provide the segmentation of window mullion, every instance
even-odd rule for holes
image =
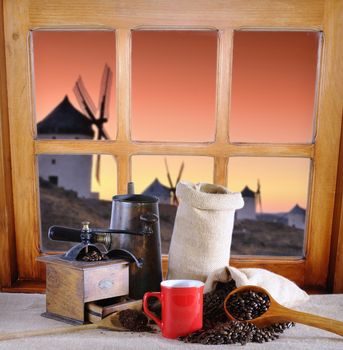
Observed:
[[[215,157],[214,162],[214,179],[213,179],[215,184],[221,185],[226,187],[227,185],[227,173],[228,161],[228,157]]]
[[[229,108],[230,96],[231,74],[231,68],[233,36],[233,30],[231,29],[220,30],[218,38],[219,42],[218,49],[217,74],[217,95],[216,118],[216,135],[215,144],[227,144],[228,140],[228,124]],[[213,179],[214,183],[224,186],[227,186],[227,170],[228,160],[227,155],[229,154],[223,152],[223,156],[216,156],[214,159],[214,177]]]
[[[216,143],[226,143],[228,140],[228,124],[229,106],[230,96],[231,74],[232,47],[233,41],[233,29],[227,29],[225,30],[219,31],[218,60],[217,77],[217,99],[216,122]]]
[[[131,175],[131,171],[129,151],[131,141],[130,140],[130,121],[131,79],[131,31],[128,29],[118,29],[116,32],[117,43],[116,47],[117,77],[117,114],[118,122],[117,141],[119,141],[126,152],[116,157],[117,165],[117,173],[118,193],[123,194],[127,192],[127,184],[130,180]],[[117,145],[115,142],[112,146],[113,148],[113,154],[115,154]]]
[[[117,113],[118,123],[117,140],[129,142],[130,136],[130,103],[131,95],[130,97],[131,83],[131,31],[128,29],[118,29],[116,32],[117,43],[116,47],[117,77]]]

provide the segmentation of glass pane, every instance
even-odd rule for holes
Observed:
[[[132,112],[131,135],[133,140],[148,141],[214,141],[215,127],[216,85],[217,49],[217,31],[132,31]]]
[[[231,106],[229,127],[230,141],[235,142],[265,142],[310,143],[313,139],[314,127],[315,97],[317,78],[318,50],[321,34],[317,32],[291,32],[237,31],[234,34]]]
[[[38,155],[39,174],[41,233],[41,246],[43,251],[60,251],[69,249],[73,244],[69,243],[52,241],[47,238],[48,228],[53,225],[59,225],[77,228],[81,228],[81,221],[90,221],[92,227],[108,228],[110,223],[112,196],[116,194],[117,190],[117,168],[114,156],[104,155],[99,156],[93,155]]]
[[[111,31],[32,31],[34,92],[38,138],[83,139],[115,139],[116,131],[115,75],[116,71],[115,32]]]
[[[150,195],[157,196],[159,200],[162,252],[164,254],[168,254],[177,207],[177,203],[174,196],[176,185],[179,179],[190,181],[194,183],[202,182],[213,183],[213,169],[214,167],[213,158],[207,157],[179,156],[132,156],[132,178],[135,184],[135,192]],[[171,184],[168,180],[168,172],[170,176]]]
[[[238,157],[229,159],[228,174],[228,187],[235,191],[241,191],[245,202],[244,207],[236,212],[236,217],[232,245],[232,254],[245,255],[297,256],[303,256],[308,190],[310,166],[310,160],[301,158],[279,158],[249,157]]]

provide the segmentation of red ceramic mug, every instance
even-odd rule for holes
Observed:
[[[146,292],[143,299],[143,304],[144,312],[152,319],[153,319],[160,328],[164,337],[169,338],[175,338],[186,335],[202,328],[203,316],[203,295],[204,283],[196,280],[166,280],[161,283],[161,292]],[[151,297],[155,297],[160,300],[162,309],[162,319],[160,319],[149,310],[148,305],[148,299]]]

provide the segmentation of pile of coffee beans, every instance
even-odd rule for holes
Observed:
[[[203,320],[204,328],[210,328],[214,325],[219,322],[226,322],[228,319],[225,313],[224,308],[224,301],[227,295],[236,288],[236,283],[232,280],[226,283],[218,283],[215,290],[211,292],[204,294],[203,311]]]
[[[226,315],[224,309],[224,300],[229,293],[237,288],[234,281],[232,280],[226,283],[218,283],[216,289],[209,293],[204,294],[203,323],[203,329],[178,339],[188,343],[196,343],[212,345],[221,344],[234,344],[238,343],[243,345],[249,342],[255,342],[259,343],[268,342],[277,339],[283,331],[295,325],[291,322],[274,324],[268,327],[263,328],[259,328],[250,323],[239,321],[230,321]]]
[[[252,290],[248,290],[240,293],[234,293],[227,301],[227,309],[234,318],[238,320],[251,320],[256,318],[260,316],[265,313],[268,309],[270,305],[270,301],[268,296],[264,293],[260,292],[256,292]]]
[[[103,255],[99,252],[96,250],[89,250],[87,253],[84,249],[79,255],[77,258],[77,260],[79,260],[87,262],[91,262],[100,261],[105,259]]]
[[[148,324],[148,319],[145,314],[141,311],[129,309],[127,309],[119,312],[119,320],[122,326],[127,329],[134,332],[152,332],[153,330]]]

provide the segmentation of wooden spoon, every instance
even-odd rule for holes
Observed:
[[[257,286],[244,286],[236,289],[228,294],[224,301],[224,311],[231,320],[237,320],[229,311],[227,308],[227,302],[231,296],[237,293],[239,294],[246,291],[260,292],[268,296],[270,300],[270,305],[267,311],[255,319],[245,321],[254,324],[259,327],[267,326],[274,323],[289,322],[294,322],[303,324],[322,329],[343,336],[343,322],[336,320],[323,317],[290,309],[283,306],[276,302],[266,290]]]
[[[5,340],[16,339],[35,336],[48,335],[64,333],[70,333],[85,330],[95,329],[100,328],[112,330],[117,331],[127,331],[127,329],[122,326],[119,320],[119,313],[113,313],[98,322],[90,324],[75,326],[61,327],[53,329],[49,329],[37,330],[21,332],[10,333],[0,334],[0,340]]]

